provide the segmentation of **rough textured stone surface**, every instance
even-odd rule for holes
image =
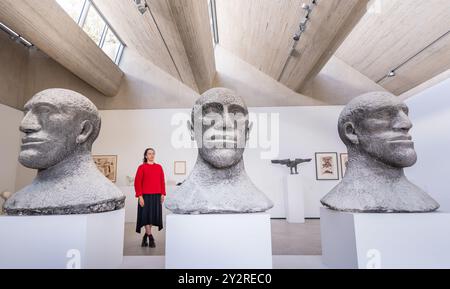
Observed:
[[[7,199],[11,197],[12,194],[9,192],[1,192],[0,195],[0,214],[1,216],[4,212],[3,207]]]
[[[199,148],[199,153],[197,161],[191,173],[183,184],[175,191],[167,196],[165,204],[168,209],[175,213],[184,214],[233,213],[243,213],[262,212],[271,208],[273,204],[252,182],[246,174],[243,159],[243,154],[249,135],[251,127],[248,118],[248,110],[243,100],[232,91],[224,88],[215,88],[204,93],[196,102],[192,111],[192,123],[188,123],[192,138],[196,142]]]
[[[417,159],[413,141],[409,133],[412,125],[409,119],[407,106],[395,96],[385,92],[374,92],[357,97],[346,106],[339,117],[338,126],[339,135],[347,146],[349,157],[347,170],[343,180],[326,195],[321,201],[323,205],[332,209],[341,211],[381,213],[408,212],[430,212],[439,209],[439,204],[420,188],[409,181],[404,174],[404,168],[414,165]]]
[[[5,212],[10,215],[44,215],[67,214],[84,214],[105,212],[123,208],[125,197],[121,191],[104,176],[100,172],[95,165],[91,155],[92,145],[100,132],[101,122],[96,106],[85,97],[73,91],[62,89],[49,89],[36,94],[25,106],[25,115],[19,128],[24,134],[19,158],[19,162],[26,167],[38,170],[37,176],[30,185],[15,194],[6,201],[4,208]]]

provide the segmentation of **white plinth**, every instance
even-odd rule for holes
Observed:
[[[370,214],[337,212],[322,207],[321,212],[321,230],[323,261],[326,266],[333,268],[437,268],[450,268],[450,213],[443,213],[439,212],[418,214]]]
[[[265,213],[259,214],[222,214],[200,215],[185,215],[169,214],[166,218],[166,268],[171,269],[272,269],[272,261],[271,230],[270,215]]]
[[[287,192],[285,200],[286,218],[288,223],[305,223],[305,211],[304,207],[305,207],[303,182],[303,178],[299,175],[288,175],[286,178],[286,184]]]
[[[55,268],[59,269],[72,268],[120,268],[123,257],[124,227],[124,209],[116,211],[98,214],[54,216],[0,216],[0,268]]]

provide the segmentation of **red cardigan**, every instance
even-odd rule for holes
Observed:
[[[138,167],[134,183],[136,198],[145,194],[159,194],[166,195],[164,173],[161,165],[157,164],[150,164],[144,163]]]

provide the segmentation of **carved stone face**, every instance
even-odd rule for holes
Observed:
[[[199,148],[199,155],[208,163],[217,168],[225,168],[236,164],[241,160],[249,134],[250,128],[248,112],[247,108],[243,100],[230,90],[222,88],[215,88],[204,93],[196,103],[193,109],[192,116],[193,124],[190,124],[191,135],[196,142]]]
[[[100,123],[95,124],[88,115],[86,108],[90,108],[90,102],[85,98],[77,93],[66,90],[58,89],[50,89],[37,94],[25,105],[24,110],[25,115],[20,126],[20,130],[24,133],[19,158],[20,163],[29,168],[38,169],[45,169],[54,166],[65,159],[78,150],[90,147],[82,145],[89,139],[95,139],[98,133]]]
[[[365,95],[354,100],[349,105],[344,111],[351,112],[352,116],[345,122],[340,121],[340,127],[341,138],[344,134],[344,142],[360,151],[361,153],[365,153],[382,162],[391,166],[403,168],[414,165],[417,160],[417,156],[414,148],[414,144],[409,133],[412,124],[408,116],[409,111],[407,106],[394,96],[386,93],[376,93],[371,95]]]

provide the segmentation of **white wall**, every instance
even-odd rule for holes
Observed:
[[[415,166],[406,170],[407,176],[415,183],[424,189],[440,203],[442,211],[450,211],[450,186],[449,173],[447,166],[450,162],[450,79],[448,79],[406,100],[410,110],[410,115],[414,126],[411,131],[418,156],[418,161]]]
[[[165,171],[167,180],[172,184],[183,180],[186,176],[175,176],[173,172],[173,162],[178,159],[187,161],[188,174],[192,168],[197,157],[197,152],[196,148],[186,149],[177,149],[172,146],[171,141],[172,134],[179,126],[171,126],[172,116],[178,113],[182,113],[189,118],[190,109],[158,109],[154,110],[131,110],[101,111],[102,121],[102,130],[93,150],[93,154],[118,155],[118,186],[126,186],[126,175],[134,176],[137,167],[142,161],[143,150],[147,147],[155,147],[157,162],[161,163]],[[285,107],[263,108],[250,108],[250,112],[259,115],[269,115],[274,113],[279,115],[279,154],[274,158],[313,158],[313,162],[299,166],[300,172],[307,179],[306,210],[306,217],[319,217],[320,198],[336,185],[337,181],[316,181],[315,172],[314,153],[323,151],[330,152],[345,152],[345,147],[337,136],[336,121],[342,107],[336,106],[323,106],[321,107]],[[261,159],[261,152],[269,150],[260,148],[250,148],[245,151],[244,158],[248,173],[256,185],[262,190],[275,202],[275,206],[271,211],[272,217],[280,218],[285,217],[284,206],[284,189],[283,179],[288,173],[288,168],[280,165],[271,164],[270,159]],[[258,126],[261,122],[257,122],[251,135],[253,142],[257,136]],[[187,133],[184,123],[180,129]]]
[[[16,109],[0,104],[0,192],[6,191],[13,192],[15,191],[16,172],[18,161],[17,162],[20,146],[20,137],[19,126],[24,113]]]

